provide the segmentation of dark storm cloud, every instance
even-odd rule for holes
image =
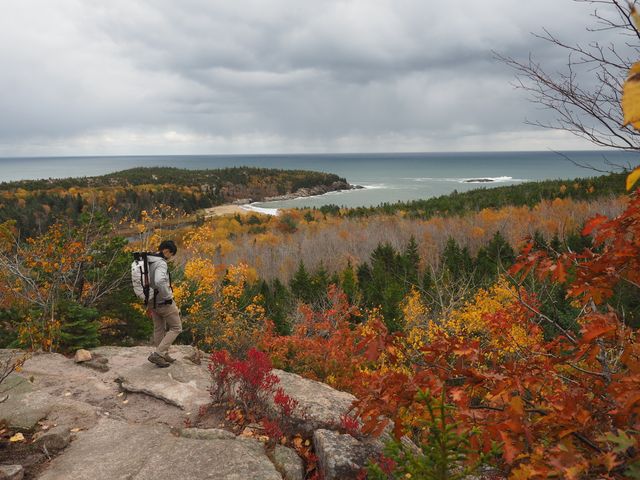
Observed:
[[[215,1],[195,0],[83,1],[9,0],[0,19],[0,41],[11,48],[0,50],[0,155],[62,153],[181,153],[237,151],[438,150],[473,148],[533,148],[585,146],[565,136],[532,129],[522,124],[525,117],[542,119],[546,116],[509,85],[514,73],[493,59],[491,49],[523,60],[532,50],[543,64],[559,69],[566,63],[566,55],[529,34],[546,26],[571,42],[587,42],[594,35],[585,31],[590,9],[568,0],[453,2],[417,0],[306,1],[294,0]]]

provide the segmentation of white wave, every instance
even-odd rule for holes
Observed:
[[[494,183],[515,182],[526,182],[530,180],[515,178],[508,176],[490,177],[478,176],[477,177],[461,178],[451,178],[443,177],[445,178],[427,177],[403,178],[403,180],[410,180],[420,182],[432,181],[441,182],[469,183],[474,184]]]
[[[322,195],[328,196],[331,195],[339,195],[347,193],[353,190],[336,190],[334,191],[330,191]],[[321,195],[315,195],[318,196],[323,196]]]
[[[359,183],[357,184],[361,186],[365,189],[388,189],[393,188],[385,184],[367,184]]]
[[[268,215],[277,216],[279,212],[277,208],[270,208],[258,207],[251,204],[247,205],[243,205],[240,207],[244,210],[251,211]]]

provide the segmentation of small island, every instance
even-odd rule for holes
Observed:
[[[467,179],[462,182],[464,183],[491,183],[496,181],[495,179],[489,178],[474,178],[470,179]]]

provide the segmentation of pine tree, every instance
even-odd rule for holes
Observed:
[[[64,351],[73,351],[83,348],[92,348],[98,346],[99,342],[98,332],[100,324],[96,321],[99,315],[97,309],[84,307],[74,302],[69,301],[61,304],[60,316],[61,320],[60,348]]]
[[[402,263],[404,272],[405,282],[411,285],[418,285],[418,274],[420,262],[420,257],[418,251],[418,246],[416,242],[415,237],[411,236],[409,243],[408,243],[402,256]]]
[[[330,282],[329,274],[323,262],[321,262],[318,268],[314,273],[311,279],[311,283],[314,290],[315,297],[318,298],[322,297],[326,292]]]
[[[457,280],[470,274],[473,268],[473,261],[467,248],[465,247],[461,249],[457,242],[450,236],[445,246],[442,256],[442,264],[452,279]]]
[[[344,270],[342,271],[340,281],[340,286],[347,296],[351,304],[356,304],[357,302],[358,287],[356,277],[354,273],[353,267],[350,260],[349,260]]]
[[[476,277],[478,282],[486,284],[492,283],[500,272],[509,268],[515,261],[515,253],[512,247],[504,238],[499,231],[496,231],[490,242],[479,250],[475,263],[476,269]],[[537,241],[545,241],[539,239]]]
[[[270,287],[268,283],[264,280],[260,283],[260,288],[259,293],[262,295],[265,309],[268,318],[273,321],[275,327],[278,334],[283,335],[291,334],[291,327],[287,320],[292,307],[290,293],[286,287],[280,280],[276,278]]]
[[[306,303],[311,304],[314,298],[313,284],[310,276],[308,273],[302,260],[301,259],[298,269],[291,280],[289,286],[294,297],[301,300]]]
[[[390,331],[396,331],[400,329],[402,322],[402,312],[400,305],[409,288],[404,279],[403,270],[403,256],[398,254],[390,244],[386,243],[377,246],[370,257],[371,267],[366,264],[360,267],[358,273],[358,278],[366,307],[377,307],[381,308],[385,324]]]

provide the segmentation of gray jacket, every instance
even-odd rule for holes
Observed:
[[[159,305],[168,300],[173,300],[173,294],[171,284],[171,279],[166,261],[162,256],[148,255],[149,275],[149,282],[152,289],[158,293],[155,299],[155,304]]]

